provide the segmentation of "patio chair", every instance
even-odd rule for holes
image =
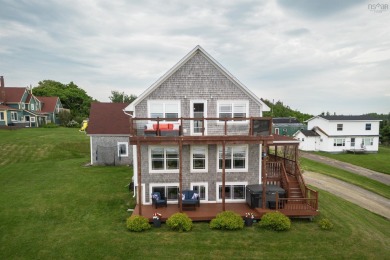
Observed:
[[[161,196],[160,192],[153,192],[152,195],[152,205],[154,205],[156,209],[160,206],[164,206],[167,207],[167,201],[166,197]]]

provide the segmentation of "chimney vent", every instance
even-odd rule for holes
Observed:
[[[5,87],[4,84],[4,77],[2,76],[0,76],[0,87]]]

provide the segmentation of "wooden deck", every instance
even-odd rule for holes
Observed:
[[[194,221],[209,221],[214,218],[218,213],[222,212],[222,203],[201,203],[200,207],[198,207],[194,210],[182,210]],[[287,216],[292,217],[312,217],[318,214],[317,211],[312,209],[309,205],[303,204],[289,204],[287,203],[283,209],[277,209],[281,212]],[[152,221],[152,215],[157,212],[162,214],[162,221],[165,222],[167,218],[168,218],[175,213],[179,212],[178,204],[168,204],[168,207],[160,207],[157,209],[151,205],[142,205],[142,215],[148,218],[151,223]],[[255,214],[255,219],[259,219],[266,213],[276,211],[276,210],[256,208],[257,209],[252,209],[245,203],[226,203],[224,208],[228,211],[233,211],[239,214],[243,217],[249,212]],[[134,215],[138,215],[139,209],[137,204],[134,210]]]

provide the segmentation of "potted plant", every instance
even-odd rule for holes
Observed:
[[[153,213],[153,221],[154,227],[161,227],[161,220],[162,214],[155,212],[157,213]]]
[[[252,226],[254,218],[255,217],[253,213],[249,212],[247,213],[245,213],[245,226]]]

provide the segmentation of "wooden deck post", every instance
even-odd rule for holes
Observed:
[[[222,210],[225,211],[225,141],[223,141],[222,144]]]
[[[142,216],[142,194],[141,169],[141,150],[140,143],[141,142],[137,141],[137,169],[138,193],[137,198],[138,196],[138,201],[139,215]]]
[[[264,157],[263,159],[262,156],[260,156],[262,164],[262,188],[263,186],[262,193],[262,209],[265,209],[266,199],[266,187],[267,175],[266,170]],[[263,140],[263,145],[264,147],[265,143]]]
[[[179,208],[181,213],[182,211],[182,141],[180,138],[179,143],[179,192],[180,190],[179,197]]]

